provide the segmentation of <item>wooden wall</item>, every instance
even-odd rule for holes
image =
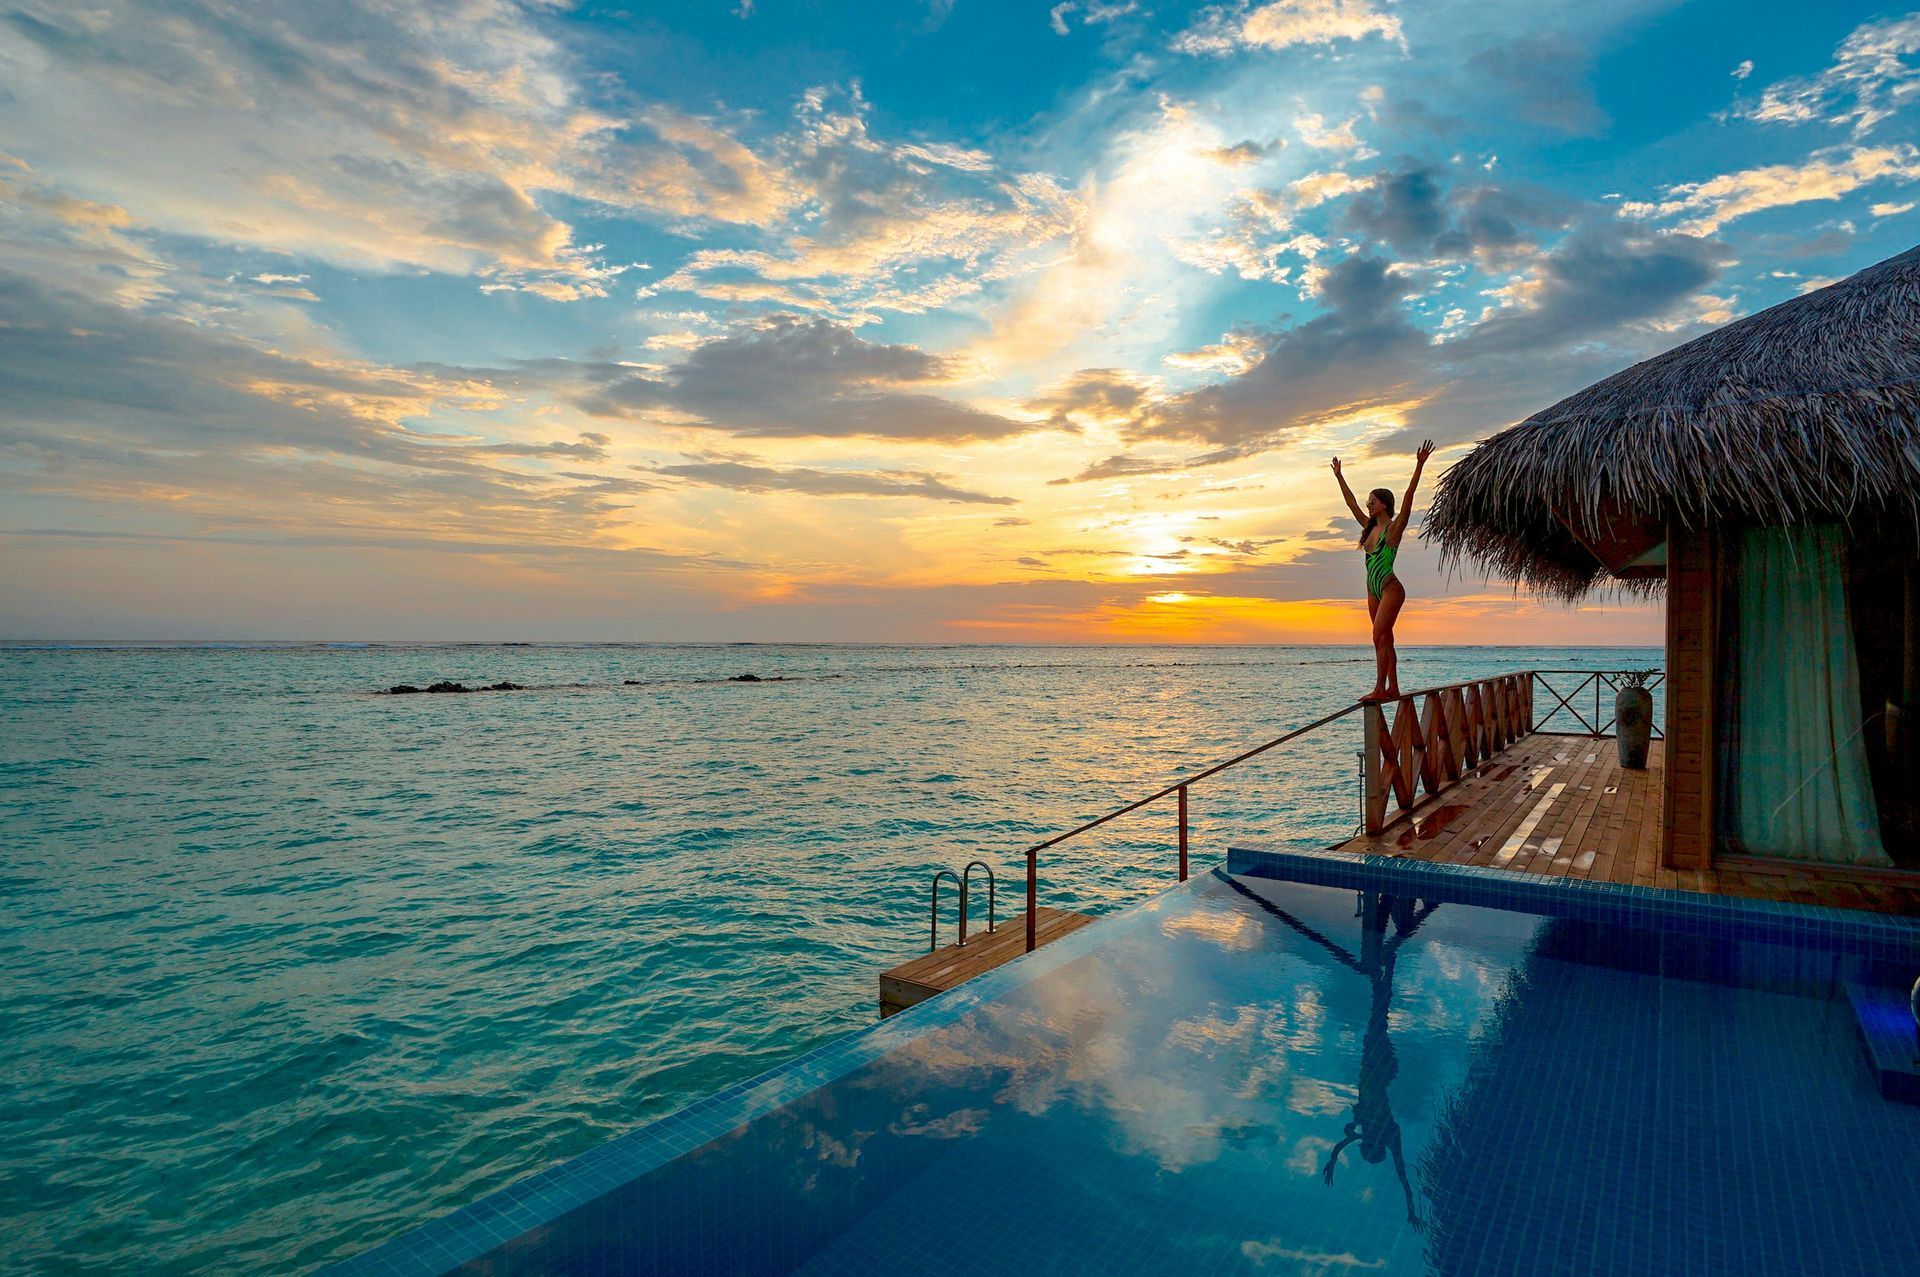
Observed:
[[[1714,725],[1717,580],[1711,533],[1670,528],[1668,547],[1665,761],[1663,865],[1675,869],[1705,869],[1711,866],[1714,842]]]

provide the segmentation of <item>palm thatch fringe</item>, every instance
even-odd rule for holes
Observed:
[[[1611,519],[1696,526],[1732,522],[1775,525],[1894,517],[1920,529],[1920,247],[1839,282],[1755,314],[1617,373],[1483,442],[1442,477],[1422,535],[1438,542],[1448,568],[1467,560],[1534,590],[1573,599],[1590,588],[1606,573],[1580,540],[1605,541]],[[1629,588],[1660,585],[1657,581],[1618,583]]]

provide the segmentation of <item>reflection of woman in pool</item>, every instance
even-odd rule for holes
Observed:
[[[1364,1160],[1377,1164],[1390,1154],[1407,1203],[1407,1219],[1417,1230],[1425,1226],[1419,1217],[1406,1171],[1399,1126],[1391,1111],[1388,1086],[1397,1073],[1397,1059],[1387,1028],[1397,950],[1439,906],[1437,902],[1418,903],[1415,899],[1374,892],[1361,892],[1357,915],[1362,919],[1361,955],[1358,960],[1324,935],[1229,876],[1223,876],[1228,886],[1329,953],[1339,963],[1370,978],[1373,997],[1363,1040],[1360,1076],[1353,1120],[1345,1125],[1344,1138],[1335,1145],[1321,1174],[1331,1186],[1340,1155],[1350,1144],[1359,1143]],[[1386,935],[1389,922],[1395,932],[1390,939]]]
[[[1397,948],[1437,906],[1429,904],[1416,911],[1414,900],[1364,892],[1359,911],[1363,921],[1361,958],[1356,968],[1369,976],[1372,986],[1372,1002],[1364,1035],[1357,1099],[1353,1106],[1354,1119],[1344,1127],[1344,1138],[1333,1147],[1323,1171],[1324,1181],[1331,1186],[1341,1153],[1357,1141],[1363,1159],[1376,1165],[1390,1154],[1406,1200],[1408,1222],[1417,1229],[1425,1226],[1417,1213],[1405,1166],[1400,1129],[1390,1109],[1389,1086],[1399,1069],[1387,1026]],[[1386,937],[1387,922],[1392,921],[1395,933],[1390,942]]]

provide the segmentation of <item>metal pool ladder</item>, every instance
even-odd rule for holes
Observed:
[[[937,915],[939,886],[942,878],[953,879],[959,890],[958,947],[966,946],[971,873],[974,868],[980,868],[986,874],[989,897],[989,923],[987,931],[990,935],[996,931],[996,890],[995,877],[990,866],[985,861],[975,860],[967,865],[960,876],[955,876],[950,869],[940,869],[933,874],[930,889],[929,953],[937,951]]]

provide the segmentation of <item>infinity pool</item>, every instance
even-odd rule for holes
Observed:
[[[894,1273],[971,1267],[1050,1273],[1548,1274],[1887,1274],[1920,1256],[1920,1107],[1882,1100],[1865,1064],[1843,982],[1909,980],[1920,959],[1916,924],[1805,908],[1680,900],[1677,893],[1510,884],[1500,876],[1357,858],[1312,862],[1322,886],[1297,881],[1308,858],[1237,853],[1229,865],[994,973],[338,1266],[338,1274]]]

